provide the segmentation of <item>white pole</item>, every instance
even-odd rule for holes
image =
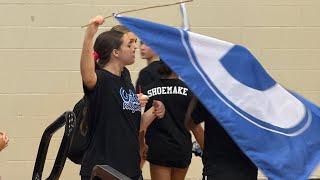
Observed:
[[[180,10],[182,18],[182,26],[184,30],[189,31],[190,29],[189,21],[186,8],[185,3],[181,3],[180,6]],[[181,0],[180,0],[181,2],[183,1]]]

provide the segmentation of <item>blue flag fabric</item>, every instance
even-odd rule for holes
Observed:
[[[127,27],[156,52],[184,81],[209,111],[219,122],[242,150],[264,173],[270,179],[292,180],[305,179],[310,175],[320,160],[320,108],[298,95],[288,91],[270,77],[254,56],[244,47],[220,40],[179,29],[143,20],[121,16],[117,16],[118,21]]]

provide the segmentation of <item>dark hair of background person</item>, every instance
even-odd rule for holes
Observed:
[[[158,70],[158,72],[161,76],[166,77],[170,76],[173,72],[174,73],[169,67],[170,66],[166,65],[163,61],[161,61],[160,66]]]

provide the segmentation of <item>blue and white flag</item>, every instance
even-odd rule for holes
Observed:
[[[179,29],[130,17],[116,16],[118,20],[132,31],[155,51],[160,55],[161,59],[173,69],[184,81],[209,111],[219,122],[248,157],[271,179],[294,180],[307,179],[320,160],[320,108],[302,97],[287,90],[271,78],[252,54],[244,47],[220,40]]]

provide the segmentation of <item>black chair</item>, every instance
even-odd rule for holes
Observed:
[[[33,172],[32,179],[33,180],[41,180],[42,178],[42,174],[45,163],[47,153],[50,141],[54,133],[62,127],[65,126],[65,129],[62,141],[60,145],[58,153],[56,157],[54,165],[49,176],[46,180],[58,180],[60,176],[64,166],[66,159],[66,154],[69,149],[72,135],[73,135],[75,127],[76,118],[75,114],[71,111],[67,111],[64,113],[57,119],[51,124],[47,127],[42,136],[38,150],[37,156]]]
[[[91,177],[91,180],[131,180],[130,178],[124,175],[118,171],[111,167],[107,165],[96,165],[93,169]]]

